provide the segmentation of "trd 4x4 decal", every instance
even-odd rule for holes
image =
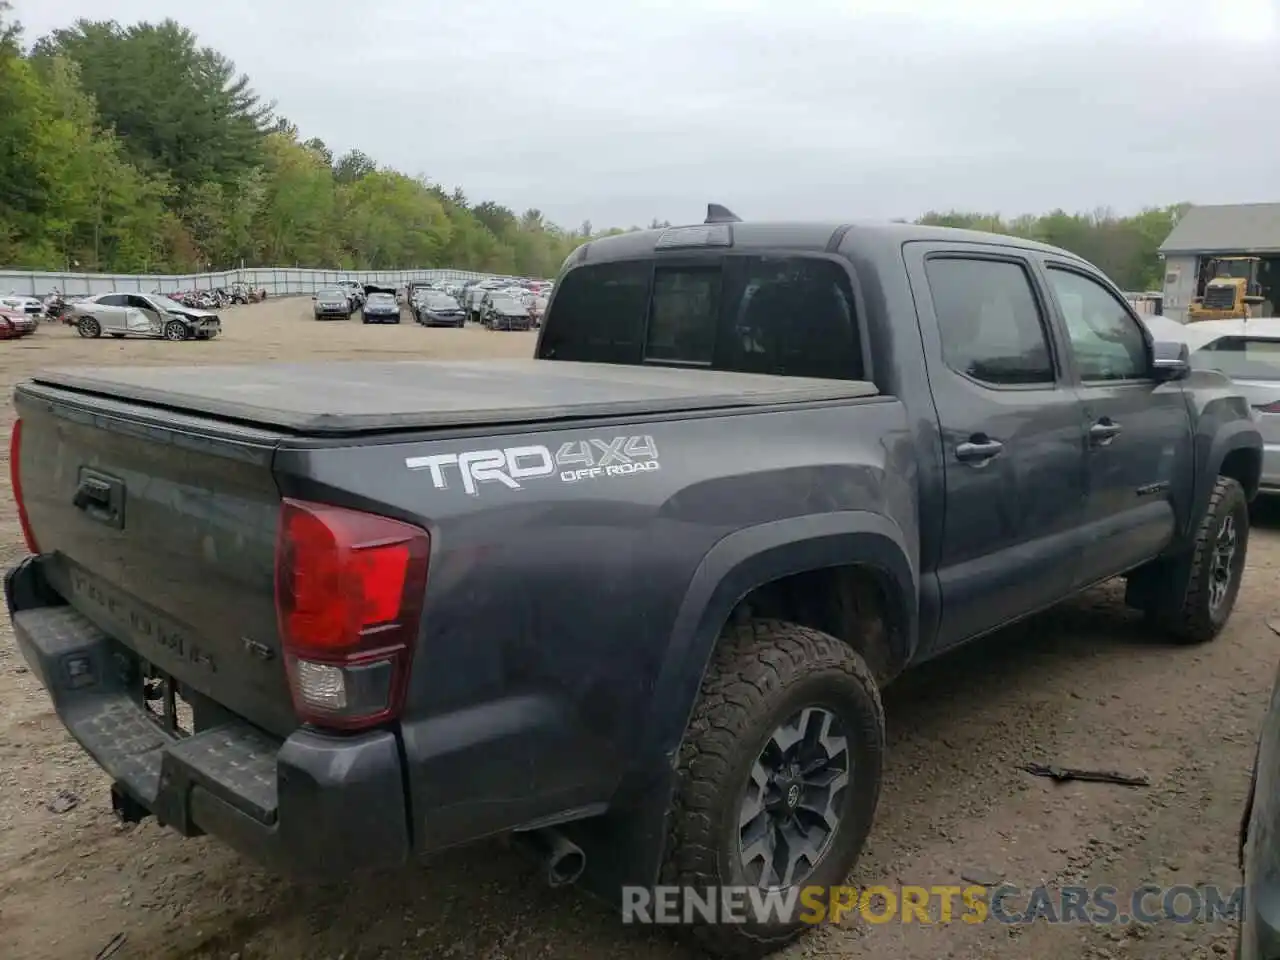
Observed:
[[[405,463],[410,470],[427,470],[436,489],[448,489],[452,479],[458,481],[467,494],[476,496],[484,483],[499,483],[511,489],[522,489],[524,481],[546,477],[557,477],[562,482],[571,483],[657,471],[660,467],[656,445],[651,435],[614,437],[607,440],[596,438],[566,442],[553,454],[547,446],[533,445],[468,451],[459,453],[406,458]]]

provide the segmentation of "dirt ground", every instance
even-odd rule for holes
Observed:
[[[1254,529],[1245,581],[1231,625],[1216,642],[1201,648],[1174,648],[1152,640],[1110,586],[911,673],[885,693],[891,747],[877,822],[852,882],[931,885],[994,881],[1018,884],[1110,884],[1125,890],[1147,883],[1236,885],[1234,846],[1255,736],[1277,664],[1276,639],[1264,626],[1280,605],[1274,589],[1280,570],[1280,505],[1267,505]],[[114,958],[276,960],[408,960],[412,958],[683,960],[695,956],[662,933],[622,927],[610,910],[576,892],[541,888],[529,863],[496,845],[454,851],[405,872],[357,877],[339,886],[307,886],[270,875],[210,839],[184,840],[150,823],[122,828],[110,815],[107,780],[65,734],[43,692],[21,663],[6,617],[0,638],[0,943],[14,960]],[[68,363],[213,362],[334,357],[388,358],[528,355],[530,334],[311,322],[308,300],[284,300],[225,311],[225,335],[209,344],[79,339],[68,327],[46,325],[24,341],[0,343],[0,388],[8,396],[15,382],[40,367]],[[820,930],[779,956],[928,960],[1038,956],[1164,960],[1229,955],[1235,932],[1223,922],[1128,927],[858,924]],[[1146,772],[1150,787],[1052,783],[1019,770],[1032,761]],[[0,560],[6,567],[24,552],[8,491],[0,499]]]

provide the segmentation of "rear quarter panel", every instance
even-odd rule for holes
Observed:
[[[428,528],[433,546],[422,633],[410,681],[403,731],[420,846],[431,848],[449,836],[478,836],[555,814],[608,803],[634,759],[650,752],[645,721],[659,698],[674,696],[664,672],[678,613],[700,564],[718,541],[732,533],[774,521],[846,511],[871,511],[892,518],[907,545],[917,544],[914,443],[902,407],[892,399],[644,423],[608,424],[524,434],[372,444],[345,448],[281,450],[276,473],[286,496],[311,497],[393,515]],[[522,478],[516,490],[498,482],[480,483],[468,494],[455,467],[444,470],[442,490],[427,469],[409,470],[406,459],[479,450],[543,446],[553,455],[590,448],[596,456],[628,437],[650,437],[658,467],[619,476],[565,477],[582,464],[564,462],[549,476]]]

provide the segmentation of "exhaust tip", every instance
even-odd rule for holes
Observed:
[[[551,888],[558,888],[574,884],[580,879],[586,867],[586,854],[581,848],[555,828],[543,828],[536,830],[515,833],[514,839],[519,847],[529,853],[543,865],[545,880]]]
[[[586,858],[582,851],[575,847],[549,859],[548,864],[547,878],[549,886],[556,888],[575,884],[585,870]]]

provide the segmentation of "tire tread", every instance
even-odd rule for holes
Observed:
[[[864,689],[873,705],[879,753],[884,749],[884,714],[876,683],[864,659],[843,642],[820,631],[786,621],[758,619],[728,628],[719,641],[703,681],[678,757],[676,796],[671,814],[666,854],[660,876],[662,885],[703,887],[719,884],[715,833],[715,810],[745,733],[762,710],[798,679],[825,670],[841,671]],[[721,957],[748,958],[764,956],[799,935],[795,929],[776,936],[756,936],[736,925],[712,926],[698,925],[691,932],[700,945]]]

